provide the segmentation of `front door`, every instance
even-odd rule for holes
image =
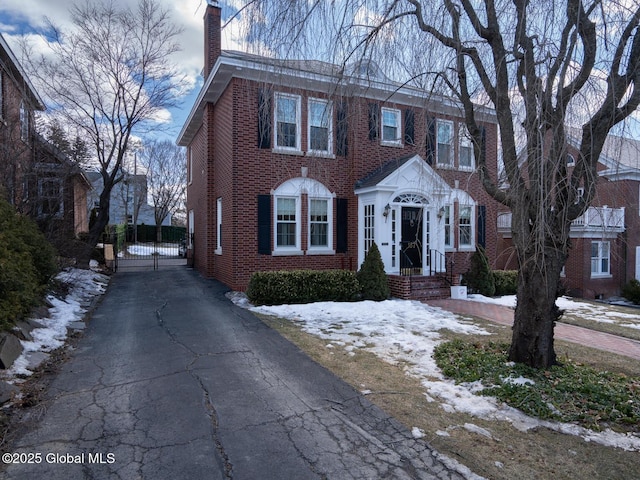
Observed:
[[[402,207],[401,212],[401,237],[400,266],[402,274],[422,274],[423,264],[423,209],[419,207]]]

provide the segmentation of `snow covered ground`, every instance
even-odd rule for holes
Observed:
[[[33,369],[38,361],[47,358],[45,354],[63,345],[67,337],[69,328],[83,329],[83,324],[77,323],[83,320],[93,300],[105,292],[109,277],[92,270],[70,268],[58,273],[56,279],[69,285],[70,289],[64,299],[49,295],[46,300],[52,305],[49,309],[49,316],[45,318],[34,318],[42,327],[31,331],[32,341],[21,340],[24,350],[11,367],[2,373],[2,379],[11,383],[17,381],[16,375],[31,375]]]
[[[489,397],[476,396],[473,392],[479,388],[478,384],[456,385],[443,377],[431,355],[435,347],[441,340],[440,331],[444,329],[470,335],[489,335],[486,331],[468,319],[418,302],[402,300],[389,300],[382,302],[370,302],[344,303],[326,302],[310,304],[254,307],[247,300],[245,295],[234,292],[228,296],[237,304],[256,312],[286,318],[299,324],[304,330],[325,340],[328,349],[341,348],[352,354],[358,349],[371,351],[387,362],[406,361],[410,366],[406,373],[420,379],[425,389],[424,394],[429,401],[439,402],[444,410],[465,412],[481,418],[510,422],[515,428],[525,431],[541,425],[563,433],[581,436],[584,440],[640,452],[640,437],[620,434],[610,431],[594,432],[575,425],[536,420]],[[37,354],[51,351],[63,345],[70,328],[83,319],[95,298],[105,292],[109,278],[97,272],[72,268],[61,272],[57,278],[71,286],[64,299],[48,296],[51,307],[47,318],[36,319],[43,327],[32,330],[33,341],[22,341],[24,351],[11,368],[3,373],[3,380],[17,382],[16,375],[30,375],[30,360]],[[569,312],[588,312],[595,317],[607,317],[607,307],[562,298],[558,305]],[[491,301],[514,306],[516,298],[484,299],[473,296],[472,300]],[[464,428],[476,431],[479,427],[468,423]],[[413,434],[418,437],[424,434],[416,427]]]
[[[567,315],[577,316],[587,320],[602,323],[616,324],[627,328],[640,329],[640,309],[635,312],[630,313],[622,312],[613,308],[606,304],[592,303],[577,300],[564,296],[557,299],[556,303],[560,309],[565,310]],[[512,295],[493,298],[484,296],[477,294],[469,295],[467,299],[473,301],[497,304],[515,308],[516,302],[516,296]],[[623,305],[615,304],[621,306],[631,306],[632,304]]]
[[[170,246],[157,246],[153,244],[149,245],[139,244],[127,246],[127,254],[133,256],[147,256],[151,255],[155,253],[162,256],[174,256],[178,255],[178,245]],[[124,257],[124,252],[119,252],[118,257]]]
[[[567,434],[579,436],[586,440],[631,451],[640,451],[640,437],[621,434],[611,431],[595,432],[575,425],[538,420],[528,416],[490,397],[478,396],[473,393],[482,387],[477,384],[466,384],[458,385],[442,376],[431,355],[435,347],[441,340],[440,331],[444,329],[470,335],[489,335],[470,320],[434,307],[413,301],[401,300],[389,300],[382,302],[370,302],[346,303],[324,302],[304,305],[252,306],[242,294],[234,293],[228,296],[236,303],[255,312],[288,319],[298,324],[307,332],[325,340],[327,349],[343,348],[351,354],[358,349],[370,351],[389,363],[404,361],[409,363],[407,374],[420,378],[427,400],[440,403],[442,408],[448,411],[464,412],[480,418],[509,422],[513,427],[523,431],[542,426]],[[562,300],[561,308],[573,309],[573,300]],[[503,298],[497,301],[509,304],[516,299]],[[578,301],[574,308],[585,308]],[[413,435],[420,436],[420,430],[416,428]],[[465,428],[471,429],[477,427],[471,425]]]

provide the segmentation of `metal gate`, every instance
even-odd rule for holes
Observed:
[[[187,262],[186,255],[186,227],[162,226],[159,230],[155,226],[137,225],[117,225],[112,227],[110,234],[111,242],[113,246],[113,271],[127,271],[156,270],[166,267],[186,266]]]

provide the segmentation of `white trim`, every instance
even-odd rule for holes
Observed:
[[[273,122],[273,151],[287,153],[302,154],[301,147],[301,96],[297,95],[280,92],[275,92],[274,95]],[[278,103],[280,99],[285,100],[291,100],[295,102],[295,146],[278,145]]]
[[[455,136],[454,127],[454,122],[449,120],[439,119],[439,117],[436,121],[436,166],[442,168],[455,168],[454,163],[454,148],[455,150],[454,141]],[[448,162],[440,162],[440,126],[448,125],[450,129],[450,136],[448,144],[450,148],[448,156]],[[447,143],[442,142],[442,145],[447,145]]]
[[[399,109],[383,107],[382,106],[380,116],[380,131],[381,145],[394,146],[403,146],[402,137],[402,117],[401,112]],[[385,139],[384,128],[385,130],[385,113],[391,115],[395,116],[396,126],[395,124],[396,132],[396,139]]]
[[[312,97],[309,97],[307,101],[307,155],[314,156],[333,157],[333,104],[330,100]],[[322,150],[312,149],[311,143],[312,139],[311,130],[312,126],[312,109],[311,107],[312,103],[323,104],[325,105],[325,112],[324,117],[327,121],[327,150]]]
[[[474,171],[476,163],[475,162],[475,158],[474,147],[473,142],[466,126],[464,123],[459,123],[458,132],[459,137],[458,152],[458,169],[461,171]],[[462,157],[461,153],[463,148],[470,148],[470,165],[464,167],[460,162]]]
[[[214,252],[215,254],[220,255],[222,254],[222,197],[218,197],[216,200],[216,248]]]

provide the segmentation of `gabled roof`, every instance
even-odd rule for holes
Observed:
[[[388,101],[411,106],[425,106],[434,113],[459,115],[462,107],[458,102],[451,98],[431,93],[422,89],[390,81],[384,76],[373,62],[351,65],[344,67],[317,60],[287,60],[277,59],[235,51],[223,50],[217,60],[204,84],[178,137],[176,143],[182,146],[188,146],[201,125],[204,109],[207,103],[216,103],[233,78],[239,78],[286,87],[299,88],[335,95],[357,96],[383,102]],[[495,121],[494,110],[479,106],[477,114],[479,121]]]
[[[73,161],[63,152],[40,134],[36,133],[35,138],[36,146],[50,158],[56,162],[57,168],[62,169],[66,175],[77,176],[83,181],[88,190],[92,188],[90,179],[86,173],[78,164]],[[46,168],[45,164],[40,163],[36,165],[36,168]]]
[[[413,154],[389,161],[365,177],[357,181],[355,185],[355,193],[360,194],[370,191],[379,191],[384,190],[393,192],[401,188],[408,189],[414,192],[425,192],[428,196],[437,195],[448,195],[453,191],[443,178],[434,171],[420,155]]]
[[[34,109],[42,111],[46,109],[44,103],[30,81],[28,77],[4,38],[0,32],[0,60],[5,60],[1,63],[5,63],[5,68],[11,70],[9,73],[15,78],[15,82],[18,87],[23,90],[23,94],[27,96]]]

